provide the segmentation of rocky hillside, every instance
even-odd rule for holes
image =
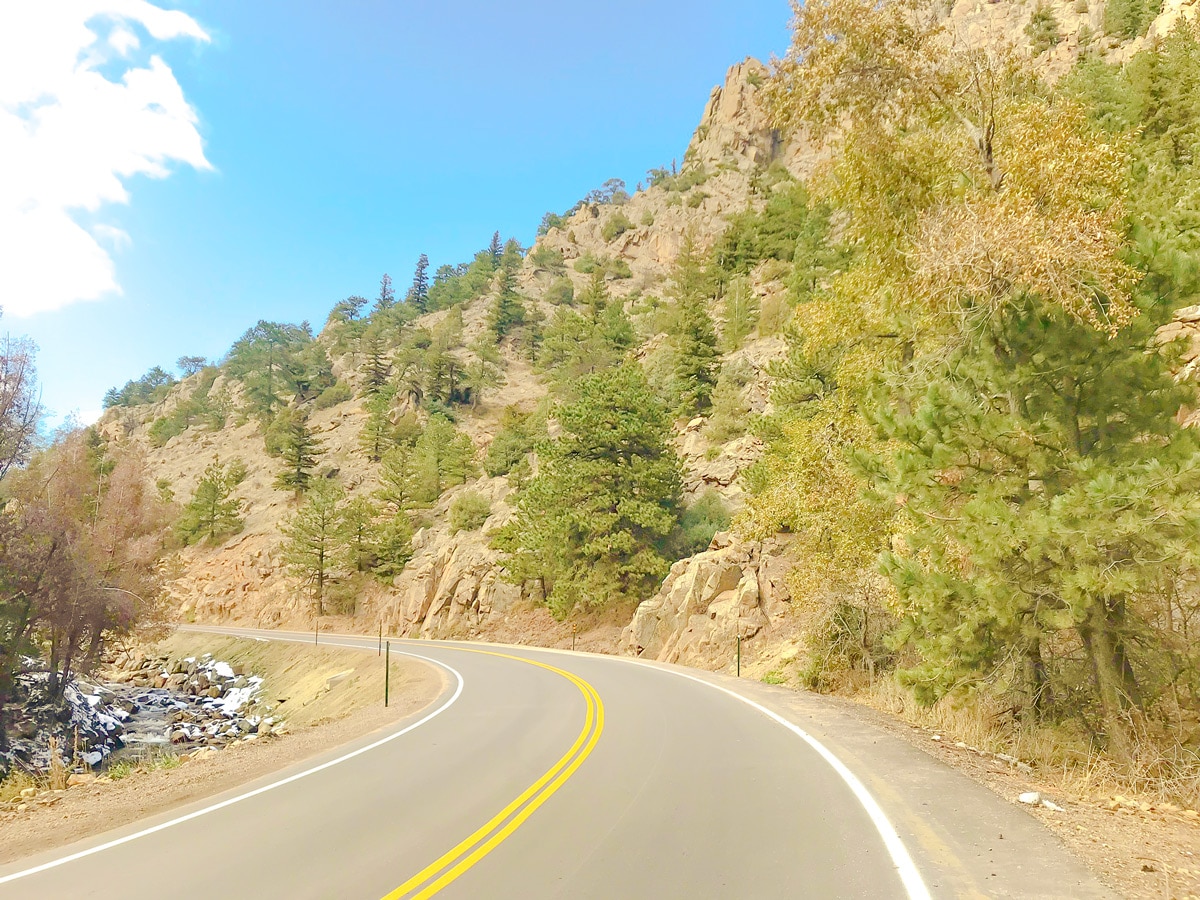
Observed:
[[[648,297],[661,295],[682,248],[690,241],[701,253],[714,245],[735,215],[763,207],[775,186],[789,179],[805,180],[823,162],[824,151],[801,138],[787,139],[772,128],[758,99],[768,68],[751,58],[732,66],[723,85],[714,88],[678,171],[659,170],[633,195],[586,203],[548,222],[515,275],[520,294],[549,319],[567,283],[578,297],[600,269],[608,292],[635,314]],[[179,409],[204,376],[196,373],[153,404],[109,409],[98,427],[108,439],[143,445],[151,470],[181,499],[189,497],[213,457],[242,460],[247,473],[237,489],[246,516],[243,530],[218,546],[199,544],[181,549],[169,587],[180,619],[310,628],[314,607],[285,569],[281,555],[281,527],[297,509],[292,495],[272,485],[281,463],[265,451],[261,425],[237,413],[215,431],[195,424],[163,442],[153,437],[153,424]],[[572,633],[504,579],[490,538],[512,515],[513,486],[508,475],[480,475],[443,493],[419,518],[410,561],[390,582],[367,581],[335,627],[435,637],[473,636],[567,644]],[[719,534],[708,551],[675,565],[658,595],[644,603],[620,638],[621,621],[597,624],[582,645],[717,668],[732,665],[730,650],[739,633],[764,669],[796,652],[789,638],[786,540],[746,543]],[[1143,36],[1130,40],[1104,37],[1105,9],[1097,0],[1031,4],[958,0],[946,12],[952,29],[968,42],[1008,41],[1029,47],[1046,73],[1060,75],[1089,47],[1122,59],[1190,13],[1195,0],[1168,0]],[[325,446],[319,476],[338,479],[350,496],[369,496],[378,488],[379,468],[359,448],[367,418],[361,349],[339,345],[328,328],[317,340],[350,398],[323,408],[308,405],[309,423]],[[676,422],[676,448],[684,464],[687,501],[715,491],[735,511],[745,494],[740,476],[763,452],[759,440],[742,427],[715,432],[704,418]],[[771,411],[768,368],[787,353],[782,331],[786,274],[768,262],[753,267],[748,285],[762,312],[758,325],[721,363],[743,372],[739,386],[744,416]],[[498,433],[506,410],[533,411],[547,394],[547,385],[518,347],[502,343],[498,381],[456,412],[457,423],[481,458]],[[488,317],[498,290],[494,284],[452,309],[429,313],[410,324],[433,332],[459,314],[457,348],[488,340]],[[473,492],[486,500],[489,512],[480,529],[452,531],[448,513],[458,497]],[[646,327],[654,317],[641,316],[638,356],[648,362],[669,338]],[[225,372],[210,386],[238,402],[244,387]],[[415,407],[403,399],[390,412],[395,421]],[[726,307],[714,301],[709,312],[721,327]]]
[[[593,261],[606,267],[608,292],[630,305],[645,295],[660,292],[686,237],[702,252],[724,231],[729,216],[762,205],[765,193],[759,184],[769,171],[805,177],[820,158],[806,143],[787,143],[771,127],[756,97],[768,70],[758,61],[747,60],[732,67],[723,86],[714,88],[680,169],[620,202],[583,203],[557,226],[545,231],[526,255],[517,277],[520,293],[549,317],[556,307],[548,296],[566,278],[577,295],[587,288]],[[281,526],[297,509],[292,495],[272,485],[281,463],[265,451],[261,424],[236,412],[216,431],[197,424],[163,442],[154,439],[153,423],[172,416],[196,389],[204,375],[186,377],[157,403],[109,409],[98,426],[107,439],[143,445],[152,472],[181,500],[188,498],[212,459],[243,461],[247,473],[237,490],[246,520],[242,531],[217,546],[195,545],[181,550],[170,586],[173,605],[184,620],[308,627],[313,615],[312,604],[285,571],[280,552]],[[562,639],[569,632],[522,601],[519,589],[503,580],[489,536],[511,516],[509,476],[479,476],[444,493],[421,517],[408,566],[388,584],[369,583],[341,627],[374,629],[380,623],[393,632],[437,637],[490,633],[516,620]],[[743,433],[715,440],[699,419],[678,422],[677,448],[686,467],[685,492],[688,500],[714,489],[736,509],[743,490],[737,477],[762,451],[757,439]],[[322,409],[308,405],[309,425],[325,447],[319,475],[338,478],[351,496],[367,496],[378,487],[378,467],[358,447],[369,412],[361,395]],[[456,420],[482,457],[498,431],[505,409],[533,410],[548,390],[525,356],[512,346],[503,346],[500,384],[485,391],[473,406],[457,409]],[[781,337],[753,335],[725,361],[739,360],[748,373],[742,393],[748,410],[760,413],[769,407],[766,367],[785,352]],[[495,287],[453,309],[429,313],[410,324],[434,331],[451,316],[461,314],[460,347],[486,338]],[[329,356],[333,374],[355,394],[361,394],[363,358],[354,348],[336,348],[327,331],[317,339]],[[456,497],[471,492],[486,498],[491,510],[481,529],[452,534],[447,514]],[[753,291],[764,300],[786,289],[768,273],[754,273]],[[244,387],[223,371],[208,390],[232,396],[236,408]],[[652,354],[667,336],[648,334],[638,354]],[[391,412],[396,419],[409,410],[402,401]],[[616,626],[605,632],[612,645]],[[721,308],[711,309],[719,325]]]

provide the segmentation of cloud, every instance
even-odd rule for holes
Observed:
[[[75,218],[82,211],[94,213],[106,205],[129,203],[125,182],[135,174],[164,179],[174,163],[209,169],[195,115],[170,67],[144,44],[186,38],[207,43],[209,36],[191,17],[179,11],[162,9],[144,0],[20,0],[0,6],[0,306],[6,314],[26,316],[120,291],[108,246],[120,250],[130,237],[110,224],[95,224],[87,231]]]

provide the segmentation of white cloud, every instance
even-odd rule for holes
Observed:
[[[163,179],[174,162],[209,169],[195,115],[170,67],[157,55],[146,52],[136,30],[140,28],[153,42],[184,38],[207,42],[208,34],[186,13],[158,8],[145,0],[15,0],[0,7],[0,308],[19,317],[120,291],[111,257],[98,238],[117,250],[129,242],[128,234],[104,222],[86,230],[73,217],[80,211],[96,212],[106,204],[129,202],[124,180],[139,174]]]

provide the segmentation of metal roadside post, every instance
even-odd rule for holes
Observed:
[[[576,639],[577,627],[576,623],[572,623],[572,641],[571,648],[573,652],[575,649]]]
[[[741,647],[741,643],[740,624],[739,626],[737,636],[736,666],[737,670],[737,677],[740,677]]]
[[[390,640],[386,645],[385,670],[385,708],[389,707],[390,693]]]
[[[379,646],[377,655],[382,655],[383,644],[382,631],[382,621],[379,626]]]
[[[318,641],[319,631],[319,620],[317,620],[314,625],[314,645],[317,645]]]

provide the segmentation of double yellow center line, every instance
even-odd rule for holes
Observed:
[[[539,779],[485,824],[441,857],[387,895],[383,900],[419,900],[433,896],[468,870],[504,841],[564,784],[590,754],[598,741],[604,725],[604,708],[597,692],[590,684],[572,673],[545,663],[517,656],[497,652],[462,648],[454,648],[467,652],[474,652],[518,661],[550,671],[568,680],[579,689],[586,703],[586,714],[583,729],[569,750]]]

